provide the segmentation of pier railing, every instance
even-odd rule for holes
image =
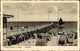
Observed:
[[[25,33],[32,31],[41,29],[49,26],[53,24],[47,24],[45,25],[38,26],[32,27],[24,28],[24,31],[20,28],[13,30],[7,30],[7,37],[8,37],[20,34]]]

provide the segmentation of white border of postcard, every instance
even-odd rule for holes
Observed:
[[[79,50],[79,1],[1,1],[1,48],[3,50]],[[13,47],[15,46],[8,47],[10,46],[4,47],[3,44],[3,27],[2,29],[3,25],[2,26],[3,22],[2,24],[3,18],[2,17],[3,17],[2,13],[3,15],[3,3],[55,3],[53,2],[58,3],[77,3],[78,7],[77,12],[78,10],[77,18],[78,16],[78,46],[17,46]]]

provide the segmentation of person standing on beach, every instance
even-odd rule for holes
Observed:
[[[59,44],[61,44],[63,46],[66,42],[66,37],[64,33],[60,36],[58,43]]]
[[[24,31],[24,25],[22,28],[22,31]]]

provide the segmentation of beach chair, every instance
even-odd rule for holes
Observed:
[[[67,38],[67,44],[68,46],[72,46],[73,42],[73,38],[69,38],[71,37]]]
[[[36,46],[46,46],[47,45],[46,41],[47,43],[46,39],[37,39],[36,42]]]
[[[3,46],[9,46],[8,42],[9,40],[10,39],[6,39],[4,40],[3,41]]]
[[[61,44],[63,46],[66,42],[66,36],[62,35],[61,35],[58,41],[58,44]]]

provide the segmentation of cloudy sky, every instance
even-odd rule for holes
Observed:
[[[50,11],[49,16],[49,21],[57,21],[58,19],[58,9],[62,9],[63,10],[59,11],[59,17],[60,17],[65,21],[76,21],[77,19],[77,4],[75,3],[4,3],[3,6],[3,13],[5,14],[9,14],[14,15],[14,18],[11,18],[7,20],[10,21],[48,21],[48,11]]]

